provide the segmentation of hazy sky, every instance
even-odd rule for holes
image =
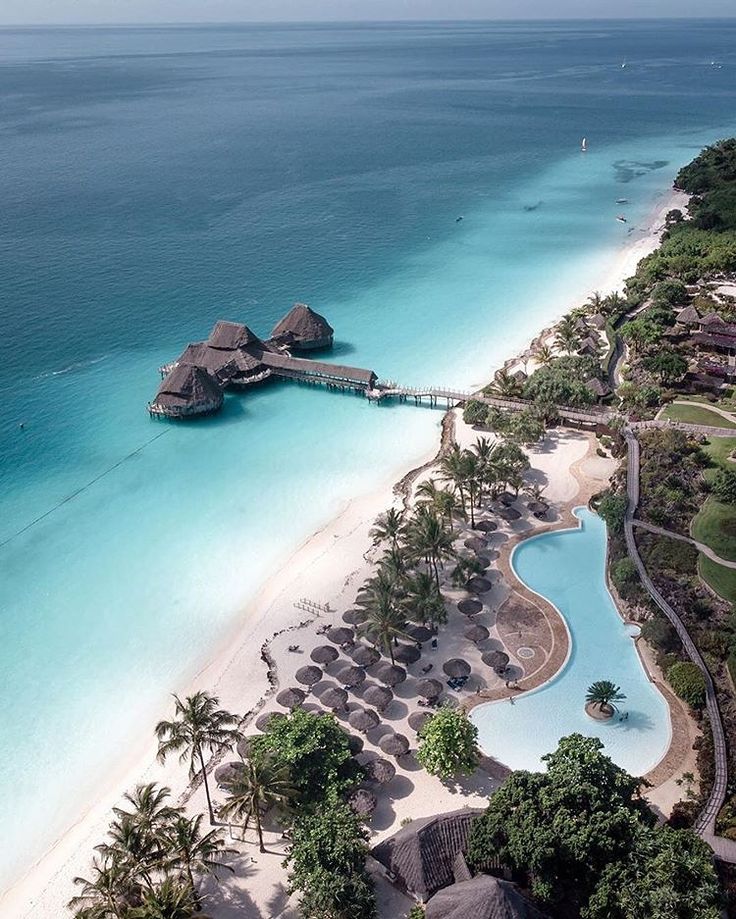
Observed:
[[[364,0],[0,0],[0,24],[40,24],[44,23],[245,21],[282,20],[290,21],[337,20],[546,18],[724,17],[736,15],[736,3],[732,0],[647,0],[500,0]]]

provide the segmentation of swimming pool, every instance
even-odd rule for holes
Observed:
[[[548,683],[527,694],[516,696],[513,706],[507,700],[479,705],[470,714],[479,731],[479,741],[483,751],[514,769],[539,769],[542,755],[555,749],[560,738],[574,732],[601,738],[607,755],[634,775],[641,775],[655,766],[667,751],[672,734],[668,704],[646,675],[633,642],[631,630],[621,619],[605,584],[606,531],[604,521],[584,507],[573,511],[580,522],[579,528],[546,533],[523,542],[514,549],[511,562],[519,578],[530,588],[553,603],[565,618],[571,637],[570,655],[561,672]],[[628,697],[618,706],[627,719],[622,722],[617,715],[605,723],[592,720],[584,711],[586,690],[593,681],[605,679],[615,682]]]

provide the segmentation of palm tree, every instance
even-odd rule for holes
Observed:
[[[407,545],[415,558],[424,559],[426,564],[434,573],[437,590],[440,591],[440,583],[438,565],[455,555],[452,543],[452,532],[445,528],[440,520],[433,512],[421,506],[407,528]]]
[[[374,577],[366,585],[355,602],[366,611],[368,617],[365,622],[358,626],[358,634],[370,641],[374,646],[379,647],[390,656],[392,664],[395,663],[393,653],[393,645],[398,638],[409,638],[404,629],[404,617],[401,612],[402,597],[393,585]]]
[[[246,761],[244,769],[233,782],[226,787],[230,798],[220,807],[219,813],[225,819],[233,819],[242,822],[244,836],[252,819],[255,823],[261,852],[265,852],[262,828],[262,815],[273,806],[287,807],[296,795],[287,766],[277,766],[272,759],[267,758],[260,762]]]
[[[605,297],[601,304],[601,308],[599,311],[606,315],[610,315],[614,313],[618,310],[625,304],[625,300],[618,291],[613,291]]]
[[[187,885],[168,877],[163,880],[159,886],[146,893],[140,906],[129,911],[126,915],[126,919],[193,919],[197,906],[193,892]]]
[[[414,621],[418,621],[424,624],[429,623],[433,625],[444,624],[447,620],[447,614],[443,597],[437,588],[433,577],[430,573],[420,571],[406,582],[407,592],[404,601],[404,608],[408,617]]]
[[[440,465],[440,477],[446,481],[452,482],[459,496],[463,514],[466,510],[466,479],[467,469],[463,459],[463,452],[457,443],[454,443],[446,455],[441,458]]]
[[[555,339],[555,344],[558,349],[563,350],[570,356],[580,343],[580,338],[576,329],[567,327],[561,323],[558,329]]]
[[[154,732],[159,741],[158,758],[163,762],[170,753],[178,753],[180,762],[190,759],[190,776],[194,777],[199,770],[203,779],[211,824],[214,824],[214,815],[208,783],[204,755],[205,750],[214,753],[231,747],[238,735],[234,727],[237,723],[237,718],[229,712],[218,708],[220,699],[204,691],[199,691],[183,701],[175,694],[175,721],[159,721]]]
[[[416,491],[420,504],[428,506],[437,514],[442,517],[447,518],[449,527],[453,527],[453,514],[458,512],[460,508],[454,490],[438,487],[434,479],[428,479],[419,484]]]
[[[534,354],[534,357],[541,366],[547,366],[554,360],[554,353],[548,344],[543,344],[538,348]]]
[[[402,533],[404,524],[404,512],[391,508],[378,517],[373,528],[370,533],[376,545],[382,542],[390,541],[391,545],[395,548]]]
[[[236,854],[235,850],[226,847],[222,835],[222,831],[218,829],[203,833],[201,827],[203,815],[199,814],[190,818],[180,814],[169,826],[164,837],[165,849],[168,854],[163,869],[168,872],[175,871],[189,884],[196,906],[200,908],[200,901],[195,882],[195,875],[211,875],[217,878],[217,873],[222,870],[234,870],[221,860],[227,856]]]
[[[599,291],[595,291],[592,295],[590,295],[586,303],[587,310],[593,314],[601,312],[604,301],[603,297]]]
[[[74,884],[81,887],[81,892],[70,900],[68,906],[79,919],[124,919],[128,906],[127,895],[130,891],[127,872],[110,856],[105,856],[101,859],[93,858],[91,878],[77,877],[73,879]]]
[[[521,395],[521,387],[519,382],[505,369],[500,369],[494,376],[494,381],[485,389],[506,398],[514,398]]]
[[[615,685],[612,681],[607,680],[595,681],[588,689],[586,696],[586,702],[596,705],[601,712],[611,713],[618,708],[615,703],[622,701],[626,698],[625,694],[621,693],[620,687]]]
[[[108,862],[115,865],[123,872],[132,886],[144,886],[150,890],[153,886],[152,876],[160,865],[162,857],[162,849],[160,839],[136,824],[134,819],[128,814],[111,824],[108,833],[108,840],[96,846],[96,851]]]
[[[405,550],[398,546],[393,546],[384,553],[379,562],[379,576],[382,574],[390,581],[398,586],[403,582],[408,573],[408,558]]]

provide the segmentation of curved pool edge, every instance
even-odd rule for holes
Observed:
[[[563,662],[554,674],[538,685],[515,695],[515,699],[527,698],[546,690],[560,679],[568,669],[573,649],[574,638],[565,615],[552,600],[535,590],[522,578],[514,564],[514,557],[518,549],[537,539],[554,534],[579,531],[585,528],[585,522],[580,513],[586,510],[598,516],[591,508],[583,503],[570,508],[570,512],[578,522],[573,526],[552,527],[519,539],[510,551],[508,560],[510,569],[519,584],[554,610],[563,624],[568,637],[567,653]],[[672,704],[665,694],[661,691],[637,645],[636,639],[632,635],[633,649],[643,673],[650,684],[663,701],[667,712],[667,743],[662,755],[639,777],[644,778],[655,771],[667,757],[673,745],[673,719]],[[609,543],[606,537],[603,579],[604,588],[610,599],[611,603],[624,627],[629,624],[629,620],[625,619],[609,588],[608,570],[609,554]],[[481,700],[469,709],[469,715],[474,711],[496,705],[506,699]],[[488,755],[492,755],[479,743],[481,750]]]

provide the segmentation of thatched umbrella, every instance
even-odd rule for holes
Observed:
[[[409,725],[417,734],[433,717],[432,713],[424,711],[417,711],[409,715],[408,722]]]
[[[330,645],[322,645],[315,648],[310,655],[311,660],[318,664],[325,665],[331,663],[339,657],[339,653],[336,648]]]
[[[357,709],[350,714],[348,720],[350,725],[357,730],[366,733],[376,727],[380,721],[378,714],[374,711],[369,709]]]
[[[517,500],[517,496],[512,493],[508,491],[504,491],[497,499],[502,505],[509,506],[513,504]]]
[[[417,685],[417,692],[422,698],[429,699],[437,698],[442,693],[442,685],[437,679],[429,679],[421,680]]]
[[[497,530],[498,526],[494,521],[488,520],[481,520],[476,522],[475,529],[486,533],[491,533]]]
[[[512,507],[506,507],[499,511],[499,516],[503,519],[509,522],[518,520],[522,516],[521,512],[516,509]]]
[[[484,593],[490,590],[492,586],[492,584],[487,578],[476,576],[469,579],[466,586],[469,591],[475,593]]]
[[[356,735],[352,734],[348,734],[348,744],[351,755],[356,756],[361,753],[364,747],[364,741]]]
[[[292,687],[282,691],[277,695],[276,700],[278,704],[286,708],[293,709],[302,704],[305,698],[305,692],[297,687]]]
[[[323,677],[323,672],[319,667],[308,665],[310,666],[303,666],[296,671],[295,677],[297,681],[305,685],[311,686],[320,681]]]
[[[344,627],[332,627],[325,633],[328,640],[333,643],[338,645],[342,645],[354,639],[354,632],[352,629]]]
[[[449,678],[456,678],[465,677],[469,675],[471,671],[471,665],[464,660],[459,658],[455,658],[448,661],[443,665],[443,669]]]
[[[394,659],[400,663],[409,664],[413,663],[420,659],[422,653],[415,645],[401,644],[394,651]]]
[[[352,609],[345,612],[342,617],[343,621],[351,625],[359,625],[365,622],[368,617],[368,613],[364,610],[355,608],[357,609]]]
[[[478,564],[482,569],[486,569],[490,566],[491,562],[491,558],[487,555],[483,554],[478,554],[475,559]]]
[[[405,668],[395,665],[382,667],[376,677],[383,683],[392,687],[402,683],[406,678],[407,674]]]
[[[549,509],[549,505],[545,502],[533,500],[528,503],[528,509],[534,514],[545,514]]]
[[[321,703],[326,707],[334,711],[338,711],[344,709],[348,699],[348,694],[345,690],[338,687],[331,687],[324,692],[320,698]]]
[[[355,814],[361,817],[369,817],[373,812],[377,805],[377,799],[375,795],[367,789],[363,788],[359,788],[348,797],[348,804]]]
[[[220,786],[226,786],[231,785],[239,779],[244,773],[245,767],[243,761],[231,761],[220,766],[216,769],[214,774],[216,783]]]
[[[396,767],[389,761],[382,758],[376,758],[366,763],[364,766],[367,778],[381,784],[385,784],[393,779],[396,773]]]
[[[254,738],[260,735],[251,735],[247,736],[243,736],[237,741],[236,748],[238,754],[242,759],[246,760],[250,758],[251,750],[251,744]]]
[[[409,748],[409,741],[404,735],[394,733],[383,736],[379,742],[379,746],[382,751],[387,754],[396,757],[402,756],[408,752]]]
[[[255,726],[259,731],[266,732],[268,729],[270,724],[275,721],[286,717],[283,713],[277,712],[266,712],[256,719]]]
[[[393,699],[393,692],[386,686],[381,686],[373,684],[363,692],[362,696],[366,703],[370,704],[380,711],[383,711],[390,703]]]
[[[346,666],[337,673],[336,679],[346,687],[350,688],[358,686],[365,680],[366,676],[365,672],[362,668],[354,666]]]
[[[430,640],[433,636],[434,633],[428,628],[422,625],[411,625],[406,628],[407,634],[416,641],[423,642]]]
[[[481,655],[482,662],[496,671],[503,671],[508,665],[510,660],[509,655],[502,651],[498,650],[492,650]]]
[[[357,666],[364,667],[368,667],[376,663],[380,658],[380,653],[374,648],[364,645],[358,645],[355,649],[350,652],[350,656]]]
[[[468,538],[464,542],[464,546],[476,553],[480,552],[487,547],[487,541],[481,537],[476,536]]]
[[[477,599],[468,598],[457,602],[458,610],[465,615],[471,616],[480,612],[484,605]]]
[[[485,627],[481,625],[475,624],[466,629],[464,633],[465,637],[469,640],[476,643],[484,641],[488,639],[490,634],[489,630]]]

